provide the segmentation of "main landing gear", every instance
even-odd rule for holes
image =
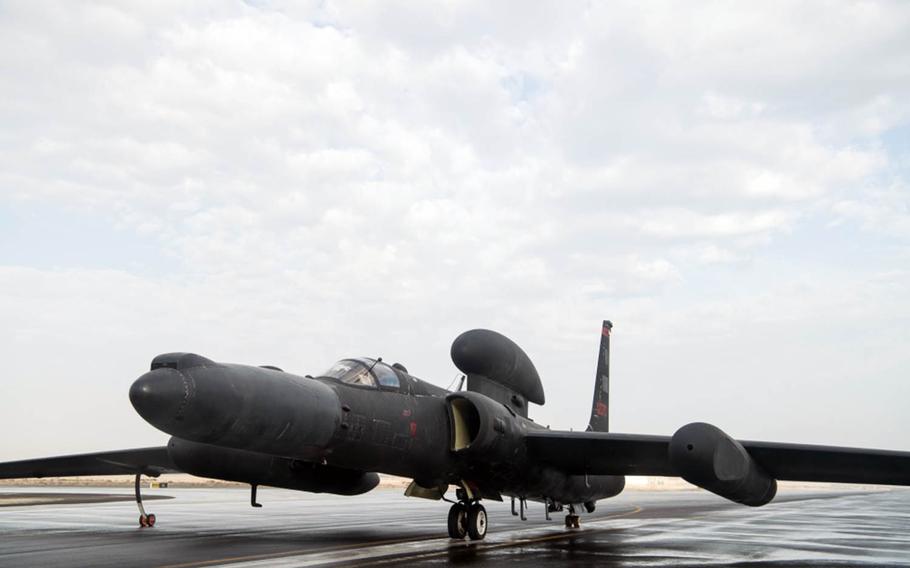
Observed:
[[[580,529],[580,523],[579,516],[576,512],[574,505],[569,505],[569,514],[565,518],[565,527],[569,529]]]
[[[453,504],[449,511],[448,518],[448,533],[451,538],[455,539],[462,540],[467,536],[472,540],[480,540],[485,537],[487,530],[487,514],[483,505],[476,501],[474,502],[457,502]]]
[[[138,508],[140,512],[139,520],[139,524],[141,528],[154,527],[156,522],[156,516],[152,513],[147,514],[142,503],[140,484],[141,477],[141,473],[137,473],[135,476],[135,497]]]
[[[447,524],[449,537],[462,541],[467,535],[471,540],[482,540],[487,534],[487,514],[485,508],[481,505],[479,496],[466,483],[456,490],[456,499],[449,511]]]

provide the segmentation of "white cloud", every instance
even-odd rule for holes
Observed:
[[[786,211],[757,211],[744,214],[733,212],[714,215],[706,215],[683,209],[671,209],[667,210],[648,211],[641,214],[640,219],[634,223],[642,233],[665,238],[696,237],[726,237],[768,232],[785,228],[793,222],[792,214]]]
[[[778,321],[793,327],[792,343],[841,308],[880,334],[887,382],[908,367],[890,347],[901,333],[891,323],[907,314],[906,281],[891,277],[907,260],[906,156],[885,135],[907,127],[910,86],[907,7],[899,3],[716,5],[408,3],[349,6],[330,2],[241,4],[175,2],[147,4],[9,4],[0,18],[0,208],[49,207],[108,220],[108,226],[154,243],[164,260],[151,274],[116,261],[103,270],[59,261],[0,261],[0,318],[7,322],[2,353],[16,372],[28,371],[40,354],[115,351],[118,369],[102,365],[94,372],[119,406],[133,370],[161,349],[197,349],[217,358],[275,364],[305,373],[347,353],[394,352],[414,358],[413,371],[448,383],[447,342],[467,327],[490,326],[513,335],[537,360],[553,393],[539,415],[558,426],[577,426],[586,400],[597,318],[611,316],[625,342],[628,379],[670,390],[667,404],[628,393],[630,405],[652,405],[647,414],[680,418],[669,405],[686,395],[645,350],[667,337],[695,333],[703,359],[742,340],[770,352],[779,339],[746,331]],[[774,368],[768,388],[799,379],[796,373]],[[25,249],[37,229],[0,234]],[[812,341],[812,357],[840,347],[826,338]],[[648,426],[643,414],[618,414],[628,428]],[[757,425],[742,412],[722,416],[747,429]],[[894,446],[883,427],[868,436]],[[44,377],[66,370],[56,363],[41,368]],[[820,361],[819,373],[834,373],[834,365]],[[693,400],[695,415],[711,407]],[[730,392],[745,388],[731,377]],[[904,417],[883,422],[905,426]]]
[[[905,187],[899,185],[881,190],[873,190],[866,192],[864,199],[848,199],[835,202],[831,205],[832,212],[835,216],[832,222],[839,223],[844,221],[855,220],[860,222],[863,228],[869,231],[899,237],[905,239],[910,237],[910,191]]]

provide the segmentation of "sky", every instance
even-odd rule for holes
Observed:
[[[444,387],[459,375],[449,357],[450,342],[465,329],[499,330],[524,347],[541,374],[548,402],[530,416],[554,428],[584,428],[589,414],[601,320],[613,320],[611,429],[665,435],[692,421],[710,421],[737,438],[910,450],[910,4],[903,2],[351,2],[1,2],[0,7],[0,342],[0,460],[162,444],[168,439],[133,412],[126,393],[157,353],[188,350],[222,362],[275,365],[299,374],[316,374],[344,356],[371,356],[404,363],[413,374]]]

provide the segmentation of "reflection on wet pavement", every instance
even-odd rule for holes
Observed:
[[[444,557],[406,562],[410,565],[428,565],[444,563],[497,564],[531,561],[547,565],[569,563],[574,566],[728,566],[753,566],[910,565],[910,491],[901,491],[848,496],[832,499],[815,499],[778,504],[758,510],[748,508],[707,512],[692,517],[678,516],[686,511],[677,511],[667,518],[642,520],[631,517],[609,522],[588,523],[585,530],[565,539],[548,539],[507,548],[489,550],[454,548]]]
[[[446,503],[404,498],[397,491],[381,490],[354,499],[267,489],[259,493],[264,509],[250,509],[246,492],[234,489],[173,489],[160,492],[177,498],[152,504],[160,522],[153,530],[134,527],[136,514],[131,503],[53,504],[4,508],[0,513],[0,566],[167,566],[185,568],[228,564],[237,567],[307,566],[342,563],[347,565],[532,564],[587,566],[677,566],[734,565],[749,566],[910,565],[910,490],[852,493],[793,492],[782,494],[773,504],[757,509],[740,506],[703,492],[630,492],[599,504],[595,514],[583,517],[581,530],[565,531],[560,514],[544,522],[543,506],[532,507],[528,523],[511,516],[508,503],[488,503],[491,530],[485,542],[455,542],[445,537]]]

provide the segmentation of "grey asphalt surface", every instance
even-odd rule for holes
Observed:
[[[560,513],[545,522],[542,504],[531,504],[527,523],[511,516],[508,503],[487,503],[491,529],[485,542],[454,542],[444,536],[447,504],[403,497],[400,490],[378,490],[360,497],[337,497],[260,488],[261,509],[250,508],[248,492],[237,489],[147,489],[144,494],[175,497],[171,499],[145,501],[148,509],[159,517],[156,528],[140,529],[135,505],[128,502],[100,502],[83,496],[102,492],[129,497],[130,489],[0,488],[0,496],[16,494],[69,494],[74,504],[54,503],[0,508],[0,567],[60,566],[163,566],[183,568],[222,565],[247,568],[256,566],[375,565],[503,564],[596,566],[865,566],[910,565],[910,490],[875,492],[783,492],[773,504],[757,509],[732,504],[705,492],[630,492],[600,503],[594,515],[583,515],[581,530],[565,531]]]

